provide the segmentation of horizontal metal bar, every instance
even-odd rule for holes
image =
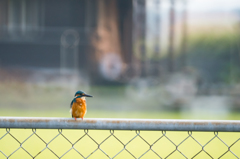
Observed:
[[[240,121],[238,120],[186,120],[164,119],[114,119],[92,118],[85,118],[84,120],[80,119],[75,120],[71,118],[50,118],[28,117],[0,117],[0,128],[27,128],[50,129],[87,129],[118,130],[154,130],[177,131],[210,131],[233,132],[240,132]]]

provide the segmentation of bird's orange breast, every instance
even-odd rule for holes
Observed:
[[[86,104],[86,102],[84,98],[78,98],[77,97],[76,102],[73,103],[72,108],[72,116],[78,118],[83,118],[86,113],[87,109]]]

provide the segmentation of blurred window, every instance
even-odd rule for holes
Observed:
[[[8,3],[8,24],[7,26],[8,32],[11,38],[16,38],[31,37],[36,35],[36,32],[38,32],[43,23],[43,13],[44,8],[43,5],[43,1],[39,0],[9,0]]]

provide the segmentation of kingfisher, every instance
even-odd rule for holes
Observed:
[[[77,91],[75,94],[75,96],[70,105],[70,112],[72,116],[76,121],[76,118],[82,118],[82,121],[85,114],[86,114],[87,110],[86,100],[85,97],[94,97],[90,95],[89,95],[82,91]]]

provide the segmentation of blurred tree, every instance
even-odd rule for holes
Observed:
[[[132,40],[131,42],[132,36],[131,32],[132,30],[132,1],[122,0],[102,0],[97,2],[97,18],[91,20],[96,22],[90,22],[96,24],[92,33],[90,40],[91,45],[90,50],[91,53],[89,57],[91,59],[92,63],[89,64],[90,71],[93,76],[103,77],[108,80],[115,80],[120,77],[121,73],[125,67],[125,63],[130,63],[132,58]],[[100,72],[95,68],[100,68],[104,68]],[[97,1],[92,1],[93,3]]]
[[[174,70],[174,46],[175,30],[175,0],[171,0],[170,3],[171,1],[169,13],[170,18],[169,25],[169,39],[168,56],[168,70],[169,72],[173,72]]]

